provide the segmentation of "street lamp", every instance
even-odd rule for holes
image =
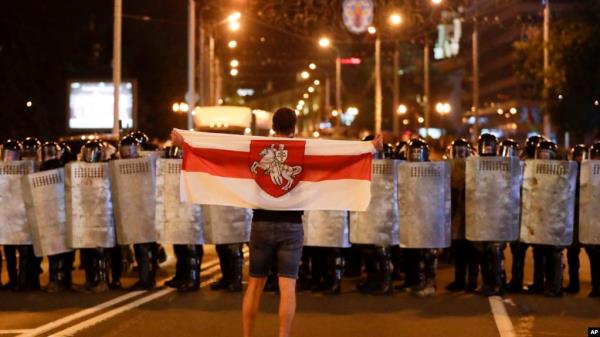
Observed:
[[[302,79],[308,79],[310,77],[310,73],[307,71],[302,71],[300,75]]]
[[[407,110],[407,106],[403,104],[400,104],[397,109],[397,113],[400,115],[402,115],[406,114]]]
[[[237,43],[236,40],[230,40],[228,43],[228,48],[233,49],[237,47]]]
[[[374,26],[369,26],[367,30],[369,34],[373,35],[374,34],[378,31],[377,30]]]
[[[236,59],[234,59],[230,61],[230,66],[233,68],[235,68],[239,66],[239,61]]]
[[[431,0],[431,3],[434,5],[438,5],[442,3],[442,0]]]
[[[331,43],[330,39],[326,37],[323,37],[319,39],[319,45],[324,48],[325,48],[329,47]]]
[[[390,22],[393,26],[397,26],[401,24],[402,22],[402,17],[398,14],[396,13],[392,13],[394,14],[390,15]]]
[[[309,69],[314,70],[317,68],[316,64],[314,63],[310,63],[309,65]]]
[[[342,111],[341,92],[341,65],[340,52],[337,47],[333,47],[336,52],[335,67],[336,75],[335,73],[336,83],[336,91],[335,95],[336,99],[336,110]],[[331,46],[331,42],[329,38],[325,37],[321,37],[318,42],[320,47],[324,48],[328,48]]]
[[[436,111],[437,112],[441,115],[445,115],[451,112],[451,107],[449,103],[443,102],[438,102],[435,107]]]
[[[235,68],[230,70],[230,74],[232,77],[236,77],[237,76],[239,72],[238,69]]]

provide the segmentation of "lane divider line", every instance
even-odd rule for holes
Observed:
[[[94,306],[64,317],[57,320],[32,329],[22,329],[10,330],[17,332],[12,332],[9,334],[20,334],[16,337],[31,337],[38,336],[49,331],[51,331],[76,320],[80,319],[106,309],[110,307],[148,292],[144,290],[133,291]],[[219,264],[218,258],[208,262],[201,268],[201,272],[205,272]],[[163,280],[156,284],[163,285],[165,280]],[[1,331],[9,331],[7,330],[0,330]]]
[[[500,337],[517,337],[511,320],[506,310],[506,308],[501,297],[499,296],[492,296],[488,298],[493,316],[499,333]]]
[[[32,329],[6,329],[4,330],[0,330],[0,335],[13,334],[20,334],[28,331]]]
[[[49,337],[61,337],[72,336],[77,333],[120,314],[133,309],[147,303],[171,293],[177,291],[177,289],[171,288],[167,288],[156,292],[152,292],[142,298],[106,312],[100,315],[88,319],[70,327],[50,335]],[[214,274],[212,278],[206,281],[202,282],[200,286],[203,287],[212,282],[218,276]],[[205,272],[213,273],[219,270],[221,266],[214,266]]]

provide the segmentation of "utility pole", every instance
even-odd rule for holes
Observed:
[[[473,78],[472,99],[472,107],[475,118],[474,129],[473,135],[476,139],[478,137],[480,128],[479,121],[480,120],[479,115],[479,70],[478,47],[478,24],[477,17],[475,17],[473,22],[472,45],[472,74]]]
[[[395,48],[393,58],[393,105],[392,109],[393,119],[393,135],[399,135],[400,129],[400,117],[397,110],[399,106],[400,102],[399,93],[399,70],[400,52],[398,46],[398,42],[395,42]]]
[[[122,19],[122,0],[114,0],[114,12],[113,35],[113,74],[112,72],[113,80],[113,88],[114,92],[113,95],[114,99],[113,112],[113,124],[112,133],[114,137],[119,138],[120,111],[119,106],[121,74],[121,55]]]
[[[544,78],[543,101],[544,108],[543,127],[543,132],[546,137],[550,138],[551,134],[551,121],[549,107],[550,107],[549,100],[549,83],[548,79],[549,63],[549,56],[550,12],[550,0],[544,0],[543,21],[543,64]]]
[[[430,112],[430,54],[429,39],[427,35],[425,39],[424,52],[423,58],[424,60],[424,94],[423,98],[424,110],[425,135],[426,139],[429,135],[429,128],[430,122],[429,118]]]
[[[194,129],[193,122],[193,114],[197,100],[197,94],[195,91],[195,65],[196,29],[195,0],[188,0],[188,90],[186,94],[186,100],[189,107],[187,115],[187,129],[190,130]]]
[[[214,58],[215,60],[215,46],[214,31],[214,27],[210,26],[209,45],[209,75],[208,73],[209,79],[209,105],[216,105],[216,101],[215,96],[216,89],[215,71]]]
[[[200,9],[200,21],[201,21],[198,25],[199,40],[198,43],[198,72],[197,76],[198,82],[197,88],[198,98],[198,105],[202,106],[206,105],[206,96],[205,65],[205,50],[204,46],[205,36],[205,31],[201,24],[202,20],[202,12]]]
[[[336,75],[335,73],[336,79],[336,89],[335,87],[336,93],[335,92],[336,97],[336,109],[338,113],[338,116],[341,116],[342,110],[341,88],[341,60],[339,51],[337,51],[336,59],[335,61]]]
[[[382,129],[382,95],[381,72],[381,42],[378,34],[375,43],[375,134],[380,134]]]

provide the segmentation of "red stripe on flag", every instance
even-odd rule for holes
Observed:
[[[216,176],[233,178],[254,179],[249,166],[249,153],[247,152],[216,149],[200,148],[194,148],[184,142],[184,155],[182,169],[188,172],[203,172]],[[362,180],[371,180],[371,165],[372,157],[370,153],[365,153],[360,155],[327,156],[305,155],[303,166],[303,181],[310,181],[314,182],[326,180],[353,179]]]

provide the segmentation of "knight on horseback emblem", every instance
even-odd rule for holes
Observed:
[[[271,144],[259,152],[261,159],[252,163],[250,170],[255,176],[257,173],[257,169],[263,170],[264,174],[270,176],[270,179],[273,184],[280,187],[284,191],[290,190],[293,186],[295,177],[299,175],[302,171],[302,166],[291,166],[286,163],[288,156],[288,151],[283,144]]]

